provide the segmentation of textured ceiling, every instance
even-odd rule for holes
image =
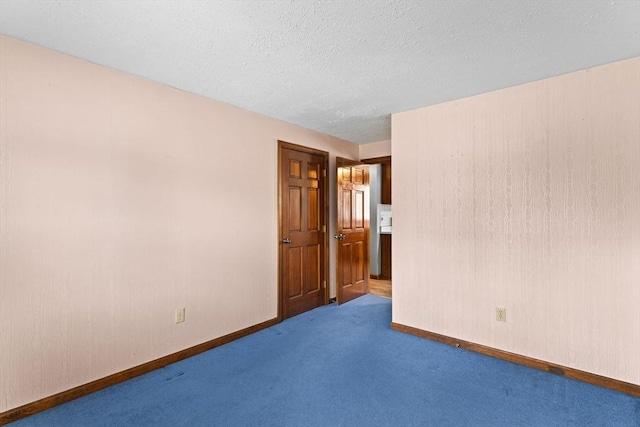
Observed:
[[[640,55],[640,1],[583,0],[525,1],[328,0],[284,1],[245,0],[219,1],[78,1],[4,0],[0,2],[0,33],[256,112],[358,143],[390,139],[390,114],[476,94]]]

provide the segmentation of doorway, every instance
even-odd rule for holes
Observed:
[[[328,303],[327,279],[328,275],[328,243],[327,224],[329,204],[326,172],[328,167],[329,153],[278,140],[279,253],[278,317],[280,321]]]
[[[381,228],[380,215],[391,211],[392,201],[392,165],[391,156],[375,158],[363,159],[362,163],[371,165],[371,215],[371,246],[370,251],[371,267],[370,278],[370,293],[387,297],[392,297],[392,238],[391,227],[385,222]]]

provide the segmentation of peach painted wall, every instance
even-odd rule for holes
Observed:
[[[394,273],[393,321],[403,324],[640,385],[640,57],[536,82],[394,115],[392,120],[394,203],[393,269]],[[495,307],[506,307],[507,323],[495,321]]]
[[[391,156],[391,140],[386,140],[382,141],[359,145],[359,152],[360,156],[359,158],[363,160],[373,158]]]
[[[359,146],[337,139],[0,36],[0,314],[0,412],[276,317],[277,305],[277,139],[330,151],[332,166],[337,156],[357,159]],[[174,309],[186,306],[186,323],[174,325]]]

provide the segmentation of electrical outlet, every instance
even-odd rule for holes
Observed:
[[[185,321],[185,307],[178,309],[175,312],[175,323],[181,323]]]
[[[496,319],[497,321],[506,322],[506,308],[504,308],[496,307]]]

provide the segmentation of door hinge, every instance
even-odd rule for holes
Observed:
[[[322,176],[325,177],[326,177],[326,169],[323,169],[322,172]]]
[[[325,233],[326,233],[326,225],[323,225],[322,228],[322,232]]]
[[[326,289],[326,280],[324,280],[323,283],[323,288]]]

